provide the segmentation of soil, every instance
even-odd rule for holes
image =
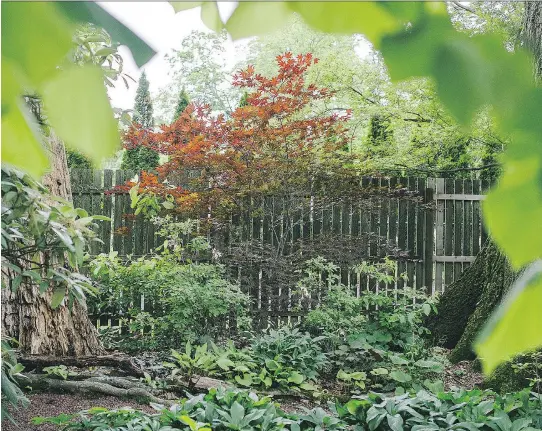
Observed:
[[[2,431],[28,431],[32,430],[47,431],[52,431],[60,429],[56,426],[51,424],[45,424],[38,426],[31,423],[32,418],[39,416],[49,417],[56,416],[62,413],[71,414],[94,407],[103,407],[111,409],[126,407],[142,410],[151,413],[156,412],[148,405],[140,404],[133,400],[125,400],[109,396],[99,397],[87,397],[80,395],[70,394],[36,393],[27,396],[31,403],[25,408],[21,407],[16,410],[12,408],[7,408],[14,419],[16,423],[15,425],[5,418],[2,422]]]
[[[450,365],[445,369],[444,380],[444,384],[446,391],[455,388],[473,389],[481,386],[484,380],[483,374],[475,368],[475,362],[471,361],[463,361]]]

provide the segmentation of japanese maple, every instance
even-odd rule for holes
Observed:
[[[207,211],[210,206],[215,210],[235,208],[244,198],[268,194],[287,194],[312,190],[321,178],[341,172],[345,162],[339,155],[348,141],[345,124],[349,114],[340,115],[332,110],[318,114],[316,108],[332,101],[333,91],[306,82],[307,70],[319,60],[309,54],[294,56],[289,52],[277,57],[278,73],[270,78],[256,73],[252,65],[234,75],[233,85],[248,91],[245,105],[238,107],[228,119],[223,115],[213,116],[210,106],[190,104],[172,125],[163,125],[158,133],[134,124],[125,135],[124,144],[127,149],[142,144],[168,156],[168,161],[152,172],[143,172],[137,186],[126,184],[140,194],[151,195],[168,202],[164,207],[180,211]],[[187,179],[186,172],[197,173],[195,178]]]

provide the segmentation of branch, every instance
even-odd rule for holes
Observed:
[[[357,94],[361,97],[368,102],[372,104],[377,104],[377,102],[367,97],[362,93],[358,90],[353,87],[349,87],[350,89],[351,90]]]
[[[456,6],[455,7],[463,10],[478,16],[478,13],[473,9],[468,6],[465,5],[458,1],[451,1],[452,5]]]

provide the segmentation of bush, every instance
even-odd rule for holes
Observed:
[[[180,264],[173,258],[166,256],[156,256],[147,259],[143,258],[124,264],[115,256],[100,255],[91,264],[94,276],[101,286],[98,297],[89,299],[89,314],[124,315],[131,319],[129,336],[139,336],[139,341],[134,347],[144,346],[149,349],[177,347],[187,341],[196,341],[206,337],[219,338],[234,334],[239,330],[250,329],[249,297],[241,292],[238,285],[231,284],[224,278],[224,268],[220,265],[201,263],[188,263]],[[140,305],[142,294],[144,298],[146,312],[141,310]]]
[[[312,338],[308,333],[303,333],[297,328],[292,328],[288,326],[284,326],[279,329],[272,329],[254,339],[251,345],[254,356],[264,363],[267,361],[274,361],[279,364],[290,369],[296,370],[308,379],[316,379],[319,372],[325,367],[327,359],[319,344],[325,337]]]

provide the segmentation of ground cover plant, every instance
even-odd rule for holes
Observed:
[[[539,394],[531,393],[527,390],[512,394],[498,395],[490,391],[475,390],[432,393],[427,391],[413,392],[398,396],[386,396],[374,393],[354,398],[344,403],[332,402],[325,408],[317,407],[297,413],[287,413],[280,409],[280,405],[267,397],[258,397],[255,393],[229,389],[211,389],[208,393],[186,399],[168,408],[156,405],[157,413],[150,414],[130,409],[109,410],[98,408],[72,415],[64,415],[54,418],[34,418],[34,424],[51,423],[61,425],[63,429],[82,430],[108,429],[155,430],[187,429],[192,431],[204,429],[223,430],[272,430],[289,429],[294,431],[305,430],[405,430],[429,430],[452,429],[458,430],[533,431],[542,427],[542,400]]]

